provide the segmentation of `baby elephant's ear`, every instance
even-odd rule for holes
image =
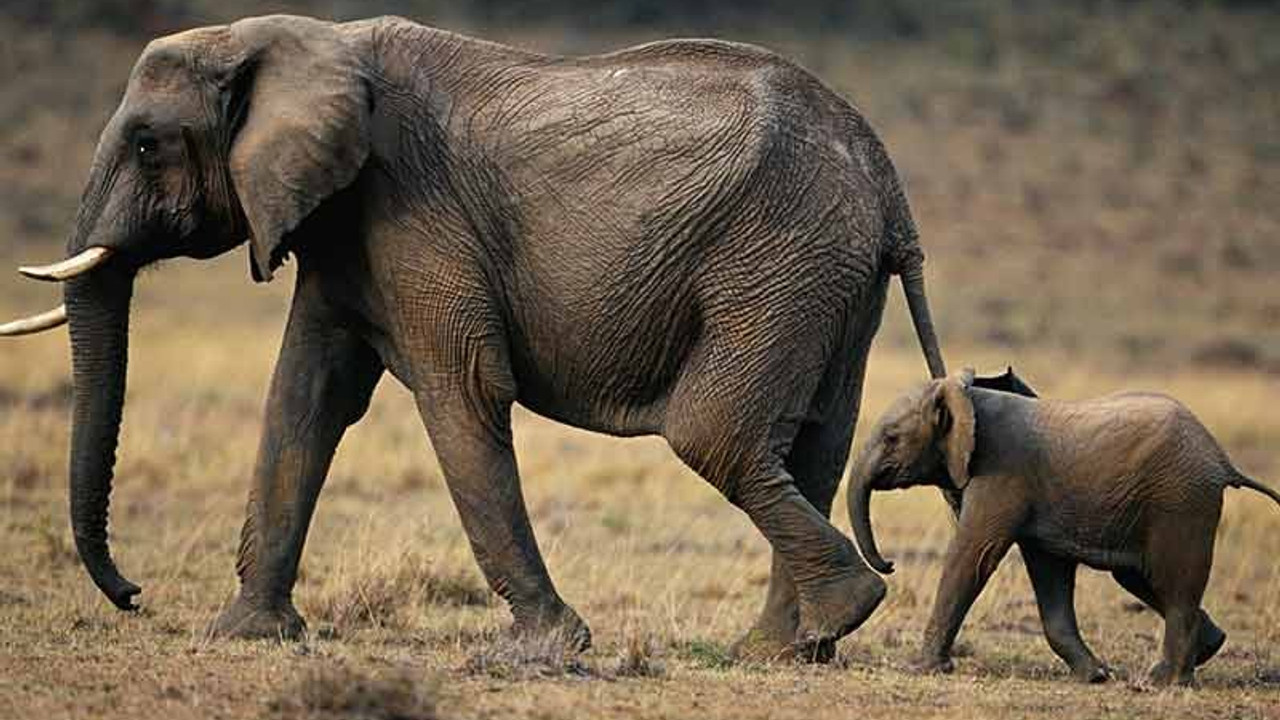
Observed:
[[[936,424],[935,435],[939,440],[946,462],[947,470],[955,488],[963,489],[970,480],[969,465],[975,444],[975,420],[973,406],[962,378],[953,377],[939,382],[934,396]]]

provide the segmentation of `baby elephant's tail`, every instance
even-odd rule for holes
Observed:
[[[1236,481],[1231,484],[1236,487],[1248,488],[1266,495],[1280,506],[1280,493],[1270,487],[1236,472]]]

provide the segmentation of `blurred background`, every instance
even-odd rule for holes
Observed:
[[[905,179],[929,259],[930,285],[947,342],[1005,350],[1011,359],[1028,349],[1059,350],[1120,366],[1245,370],[1280,375],[1280,55],[1280,2],[1070,2],[994,0],[601,0],[589,3],[549,0],[7,0],[0,9],[0,232],[5,260],[18,251],[37,259],[56,255],[72,216],[97,135],[119,98],[130,66],[147,39],[176,30],[270,12],[296,12],[340,20],[388,13],[553,53],[585,53],[667,36],[711,35],[763,44],[797,59],[858,105],[882,135]],[[911,341],[907,324],[891,322],[882,342],[904,345]]]

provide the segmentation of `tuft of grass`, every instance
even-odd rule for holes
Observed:
[[[469,675],[482,675],[505,680],[526,680],[540,678],[552,678],[568,676],[591,677],[598,676],[597,672],[582,662],[576,649],[577,643],[557,632],[519,636],[508,634],[494,635],[480,650],[469,657],[461,669]]]
[[[438,720],[437,705],[438,685],[432,681],[424,681],[420,674],[407,668],[395,668],[372,673],[358,670],[339,664],[326,663],[306,668],[296,682],[284,689],[267,704],[271,716],[285,720]]]
[[[376,567],[348,578],[322,598],[315,609],[318,620],[331,624],[338,634],[363,627],[405,628],[409,623],[411,614],[425,606],[463,607],[470,606],[486,607],[492,604],[492,593],[469,574],[460,572],[433,574],[430,562],[416,553],[407,553],[388,565]]]
[[[424,602],[429,605],[451,607],[488,607],[494,605],[496,596],[492,591],[478,582],[472,573],[454,572],[449,574],[429,575],[425,580],[421,595]]]
[[[734,665],[734,660],[725,646],[710,641],[698,639],[693,639],[681,645],[679,649],[681,657],[697,666],[705,669],[720,670],[728,669]]]
[[[657,645],[651,637],[632,634],[628,636],[619,653],[613,674],[618,677],[651,678],[661,677],[665,675],[665,666],[657,657]]]

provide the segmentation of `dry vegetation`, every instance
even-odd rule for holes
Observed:
[[[755,717],[1280,717],[1280,511],[1250,493],[1229,493],[1207,605],[1230,635],[1224,652],[1200,672],[1200,691],[1152,691],[1139,682],[1158,645],[1159,623],[1100,573],[1083,573],[1078,604],[1085,636],[1117,670],[1118,680],[1104,687],[1077,687],[1040,637],[1035,605],[1015,552],[971,613],[956,676],[920,679],[902,669],[919,641],[950,529],[944,504],[927,489],[878,497],[875,515],[885,551],[900,561],[887,602],[867,626],[841,644],[839,662],[827,667],[735,667],[724,649],[754,616],[767,583],[768,548],[745,519],[673,458],[660,440],[601,438],[517,413],[517,446],[536,529],[559,589],[593,625],[596,647],[578,660],[511,643],[501,635],[507,613],[484,589],[408,396],[389,381],[339,453],[309,540],[296,598],[313,631],[305,644],[207,643],[203,629],[234,590],[233,560],[265,389],[284,318],[289,280],[252,287],[241,252],[211,263],[173,262],[143,278],[135,307],[131,377],[111,531],[125,573],[145,586],[145,612],[121,615],[98,595],[76,561],[65,516],[68,374],[65,336],[9,341],[0,348],[0,706],[0,717],[362,717],[366,718]],[[1280,291],[1280,144],[1280,22],[1274,16],[1144,10],[1101,16],[996,16],[987,34],[958,31],[895,44],[830,37],[758,37],[797,56],[859,102],[881,131],[906,175],[930,257],[929,278],[950,361],[994,369],[1010,361],[1046,395],[1078,398],[1125,387],[1165,390],[1187,401],[1249,474],[1280,485]],[[116,100],[139,43],[89,31],[69,36],[0,19],[0,235],[0,267],[55,254],[72,212],[98,129]],[[896,296],[871,363],[865,418],[924,374]],[[55,300],[53,289],[15,280],[0,283],[0,317],[42,308]],[[581,47],[582,37],[510,32],[492,34],[551,50]],[[636,39],[592,37],[592,47]]]

